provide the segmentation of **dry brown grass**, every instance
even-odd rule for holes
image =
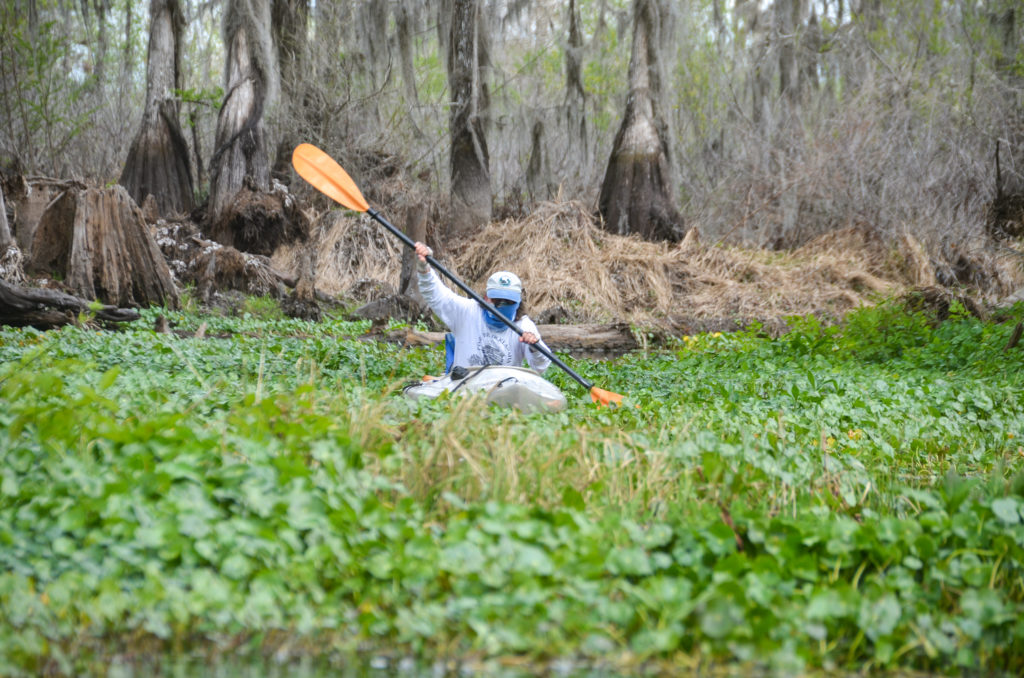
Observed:
[[[311,237],[317,252],[315,270],[316,289],[334,296],[351,296],[355,288],[366,287],[367,280],[397,287],[401,264],[402,244],[369,218],[334,210],[325,213],[315,220]],[[271,260],[282,271],[294,271],[300,259],[299,245],[280,248]]]
[[[899,294],[912,287],[934,285],[936,275],[928,256],[913,235],[903,234],[897,242],[886,242],[870,228],[855,226],[829,232],[792,251],[774,251],[702,242],[696,227],[677,246],[610,234],[595,225],[593,213],[580,201],[543,202],[529,217],[490,223],[451,257],[438,256],[458,275],[481,292],[486,278],[496,270],[513,270],[524,279],[527,305],[533,315],[561,305],[575,321],[588,322],[624,321],[649,326],[678,324],[679,320],[777,321],[787,316],[815,314],[837,317],[856,307]],[[353,290],[365,289],[367,280],[397,286],[403,245],[368,218],[332,212],[321,218],[313,233],[318,242],[317,288],[331,294],[354,296]]]
[[[914,282],[902,274],[879,239],[868,232],[853,228],[832,232],[793,252],[773,252],[703,244],[695,229],[677,246],[612,235],[596,227],[589,211],[580,202],[545,203],[527,219],[490,224],[468,245],[455,263],[472,285],[480,285],[493,270],[507,267],[523,276],[530,308],[537,310],[558,304],[576,306],[587,318],[657,324],[680,316],[696,319],[765,319],[816,312],[839,314],[884,295],[894,294]]]

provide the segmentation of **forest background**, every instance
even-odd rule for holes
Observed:
[[[791,251],[825,234],[854,230],[874,243],[874,266],[907,272],[911,283],[970,287],[988,298],[999,299],[1019,287],[1020,255],[1012,237],[1020,234],[1024,186],[1024,61],[1021,13],[1010,0],[861,2],[788,0],[772,2],[473,2],[250,0],[152,2],[149,15],[138,3],[112,0],[12,0],[1,9],[0,163],[8,174],[46,175],[103,186],[121,181],[139,204],[155,192],[162,216],[191,215],[198,224],[213,223],[248,177],[262,191],[281,181],[314,211],[328,206],[290,172],[290,150],[300,141],[312,142],[335,156],[365,191],[404,227],[416,221],[432,241],[456,251],[489,223],[531,217],[545,201],[577,201],[609,230],[677,242],[694,227],[704,243]],[[176,147],[177,175],[140,180],[135,145],[159,116],[181,126],[161,143]],[[161,11],[171,18],[173,78],[153,67]],[[656,134],[653,150],[625,134],[640,98]],[[653,154],[655,163],[631,176],[616,168],[621,158]],[[258,152],[231,159],[241,130],[251,130]],[[616,194],[613,187],[640,183],[647,176],[646,192]],[[247,100],[239,104],[239,82],[254,86]],[[469,70],[459,73],[458,54],[471,58]],[[471,145],[467,167],[460,138]],[[734,277],[752,276],[749,264]]]

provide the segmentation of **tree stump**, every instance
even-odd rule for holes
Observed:
[[[85,189],[84,184],[73,180],[63,180],[45,177],[26,177],[22,175],[7,175],[2,178],[3,189],[5,193],[5,198],[13,213],[9,226],[23,257],[30,260],[33,238],[42,215],[52,200],[61,193],[72,188]]]
[[[271,295],[277,298],[284,296],[284,287],[296,287],[299,281],[275,269],[268,257],[242,252],[232,247],[209,241],[193,238],[203,249],[193,257],[184,277],[186,282],[194,282],[198,297],[207,304],[216,292],[232,290],[255,296]]]
[[[22,265],[23,259],[21,252],[17,245],[10,229],[2,185],[0,185],[0,279],[16,283],[21,281],[23,277]]]
[[[156,304],[176,308],[180,300],[167,264],[140,210],[122,186],[106,189],[88,189],[70,188],[55,198],[46,209],[35,232],[27,272],[62,279],[66,287],[78,296],[121,307],[133,307]]]

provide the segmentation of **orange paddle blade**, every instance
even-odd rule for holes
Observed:
[[[617,405],[621,405],[623,396],[620,394],[602,389],[595,386],[590,389],[590,391],[593,402],[606,406],[612,403]]]
[[[304,143],[294,148],[292,161],[295,171],[313,187],[347,208],[359,212],[367,212],[368,204],[354,182],[343,168],[325,152],[310,144]]]

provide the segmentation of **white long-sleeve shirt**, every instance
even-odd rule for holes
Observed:
[[[539,351],[532,349],[529,344],[520,341],[517,333],[507,326],[497,331],[486,323],[483,307],[470,298],[459,296],[443,283],[432,269],[418,272],[419,290],[430,307],[455,336],[454,365],[468,367],[488,364],[514,366],[521,366],[524,359],[531,368],[540,373],[547,369],[551,361]],[[537,326],[527,315],[515,321],[522,330],[540,336]]]

